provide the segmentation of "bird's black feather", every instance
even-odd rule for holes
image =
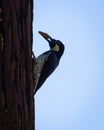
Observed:
[[[37,64],[43,68],[39,68],[41,69],[40,72],[41,73],[39,78],[38,81],[35,91],[36,92],[42,85],[47,78],[48,77],[49,77],[54,70],[55,70],[59,63],[59,58],[58,60],[54,52],[52,51],[48,51],[46,52],[41,55],[37,57]],[[42,61],[42,65],[44,60],[44,64],[42,67],[41,63]]]

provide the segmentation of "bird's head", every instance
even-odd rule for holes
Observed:
[[[46,33],[39,31],[40,35],[44,37],[43,38],[47,40],[49,44],[50,48],[50,50],[54,51],[58,56],[59,54],[59,57],[61,57],[64,51],[64,47],[65,48],[62,42],[58,40],[56,40],[52,38]]]

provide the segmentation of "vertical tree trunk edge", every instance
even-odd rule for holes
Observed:
[[[32,44],[33,40],[32,33],[33,13],[33,0],[0,0],[0,130],[33,130],[35,129],[34,112],[35,111],[34,104],[33,85],[32,54]]]

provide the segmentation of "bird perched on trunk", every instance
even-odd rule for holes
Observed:
[[[45,81],[57,67],[59,64],[60,59],[63,54],[64,50],[64,46],[62,42],[58,40],[56,40],[52,38],[46,33],[39,31],[40,35],[43,36],[44,39],[48,41],[50,48],[51,49],[47,51],[42,54],[36,58],[36,61],[37,65],[33,67],[35,68],[34,73],[36,76],[35,80],[36,83],[34,87],[34,93],[38,92],[37,91],[42,85]],[[34,59],[34,53],[33,55],[33,61]]]

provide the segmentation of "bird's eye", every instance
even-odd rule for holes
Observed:
[[[58,39],[57,42],[56,40],[57,44],[61,44],[61,43]]]
[[[53,41],[52,46],[53,47],[57,44],[55,43],[57,42]]]

